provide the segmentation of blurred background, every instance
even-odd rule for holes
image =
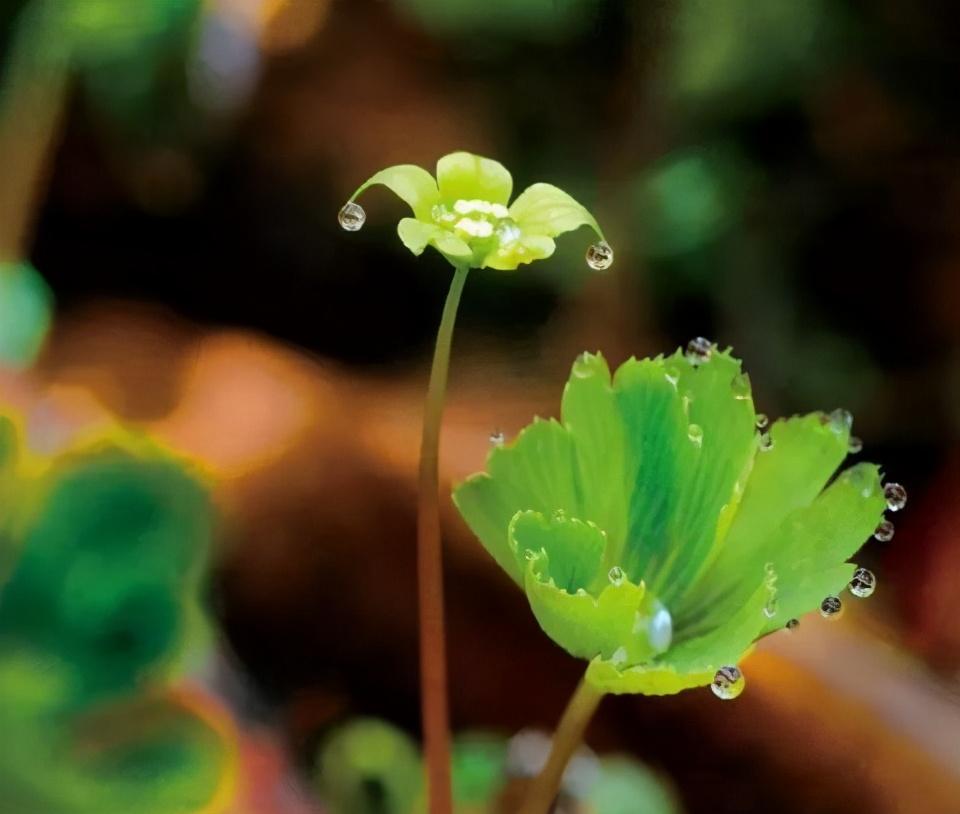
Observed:
[[[413,258],[395,236],[403,206],[382,190],[366,194],[367,226],[357,235],[339,229],[336,212],[360,182],[390,163],[432,164],[457,148],[495,157],[512,170],[517,190],[542,179],[559,185],[593,210],[617,253],[613,269],[600,275],[585,265],[586,231],[561,238],[556,256],[515,273],[475,271],[468,281],[457,330],[442,453],[442,479],[449,484],[482,467],[493,430],[513,435],[533,414],[554,415],[571,360],[582,350],[602,350],[611,362],[669,351],[698,334],[735,348],[751,374],[757,408],[773,416],[839,407],[851,409],[864,452],[911,492],[891,541],[870,541],[858,559],[878,573],[878,591],[835,623],[807,616],[796,633],[771,636],[743,666],[749,687],[735,704],[720,704],[706,688],[669,698],[610,698],[587,739],[598,752],[625,752],[652,766],[687,813],[960,812],[960,500],[960,50],[951,3],[932,0],[304,0],[5,0],[0,13],[3,94],[0,98],[0,222],[0,252],[0,405],[20,418],[28,445],[52,456],[89,428],[120,420],[196,461],[210,482],[219,523],[203,590],[211,631],[192,651],[184,681],[232,724],[240,777],[228,812],[323,812],[315,781],[318,747],[334,726],[357,715],[382,717],[416,738],[418,720],[413,508],[420,411],[432,342],[451,271],[438,253]],[[447,505],[444,517],[454,726],[505,733],[554,724],[583,667],[542,636],[524,601]]]

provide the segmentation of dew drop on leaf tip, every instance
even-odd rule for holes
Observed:
[[[612,266],[614,258],[614,253],[612,247],[605,241],[601,241],[588,247],[585,257],[588,266],[595,271],[603,271],[608,269]]]
[[[352,201],[345,204],[340,210],[338,214],[338,220],[341,227],[345,230],[351,232],[359,231],[364,225],[366,218],[365,210],[358,204]]]
[[[866,598],[870,596],[874,593],[877,582],[876,577],[873,572],[865,568],[858,568],[855,572],[848,586],[851,594],[859,598]]]
[[[819,610],[821,615],[825,618],[832,619],[837,618],[840,614],[843,608],[842,602],[838,596],[828,596],[821,601]]]
[[[895,526],[890,520],[885,519],[880,522],[873,534],[875,539],[881,542],[888,542],[893,539],[895,532]]]
[[[701,336],[690,340],[687,345],[685,354],[687,359],[690,364],[695,365],[706,363],[711,357],[713,350],[713,343],[708,339]]]

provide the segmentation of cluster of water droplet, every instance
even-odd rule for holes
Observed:
[[[742,693],[745,686],[745,679],[739,668],[735,666],[729,665],[720,668],[715,674],[711,687],[712,693],[722,700],[731,700],[736,698]]]

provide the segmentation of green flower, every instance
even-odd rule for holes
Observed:
[[[595,269],[607,269],[613,262],[613,253],[591,213],[565,192],[550,184],[540,183],[530,186],[508,206],[513,184],[511,174],[499,162],[464,152],[455,152],[438,160],[436,181],[426,170],[414,165],[400,165],[381,170],[361,185],[340,212],[339,221],[348,232],[360,229],[365,221],[365,212],[354,200],[371,185],[385,185],[410,206],[415,216],[399,221],[398,232],[404,245],[417,256],[430,244],[457,267],[515,270],[519,265],[550,257],[555,249],[554,237],[585,225],[590,227],[600,239],[587,252],[588,263]]]
[[[879,526],[886,499],[877,466],[860,463],[829,481],[849,451],[851,418],[844,410],[798,416],[776,422],[768,434],[757,431],[767,420],[754,412],[749,380],[737,359],[698,339],[684,353],[624,363],[612,377],[603,356],[584,354],[575,362],[562,399],[562,421],[536,419],[513,443],[491,450],[487,472],[472,476],[454,491],[454,500],[467,523],[502,568],[524,589],[537,620],[548,635],[572,654],[591,661],[586,677],[597,690],[616,693],[667,694],[713,682],[716,694],[732,698],[743,684],[735,666],[758,638],[781,628],[842,590],[854,574],[854,565],[845,562]],[[900,487],[887,485],[888,497]]]

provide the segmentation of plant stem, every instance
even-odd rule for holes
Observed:
[[[50,159],[59,137],[68,89],[68,69],[65,60],[44,60],[36,55],[43,53],[45,29],[38,21],[25,19],[16,27],[5,74],[0,85],[0,154],[2,161],[0,176],[0,262],[17,262],[24,259],[28,252],[34,218],[47,180]]]
[[[450,775],[450,743],[444,617],[444,604],[439,505],[439,442],[447,383],[451,344],[458,306],[469,268],[457,266],[445,303],[436,342],[424,412],[419,472],[417,529],[421,688],[422,719],[430,814],[452,814],[452,793]]]
[[[551,750],[544,768],[532,782],[520,814],[547,814],[557,796],[563,776],[570,759],[581,743],[585,732],[604,695],[587,682],[583,677],[567,705],[552,740]]]

